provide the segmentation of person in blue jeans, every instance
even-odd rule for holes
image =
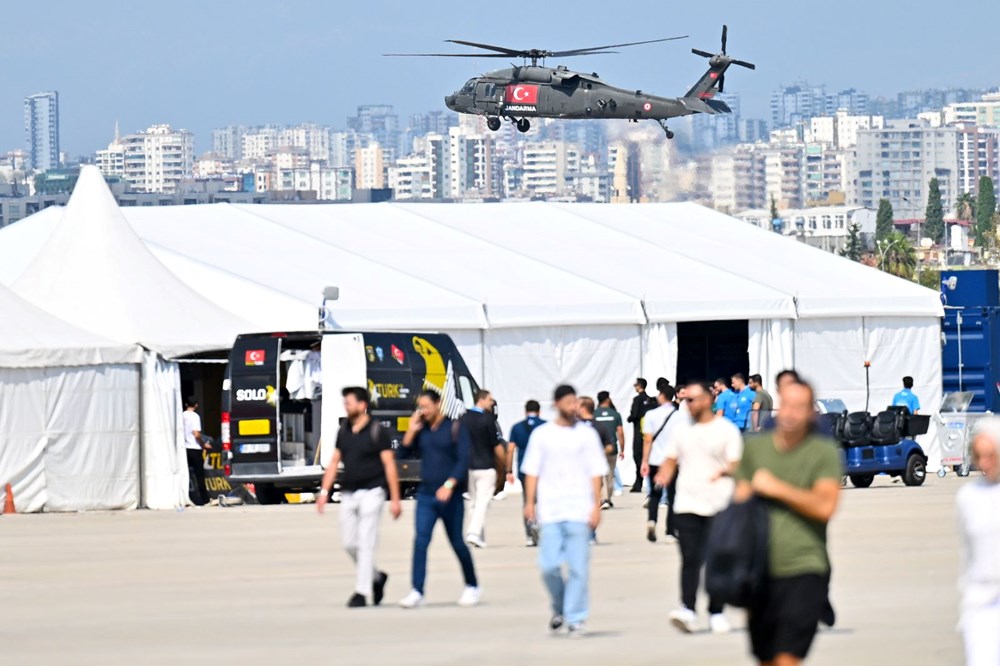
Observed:
[[[423,604],[428,549],[434,528],[439,520],[443,523],[450,543],[460,563],[466,586],[457,604],[461,606],[473,606],[478,604],[481,596],[471,554],[463,539],[464,503],[462,496],[469,470],[470,438],[467,428],[459,422],[448,419],[441,409],[441,396],[435,391],[423,391],[417,399],[418,409],[413,415],[402,443],[405,448],[415,447],[422,459],[422,479],[416,496],[415,535],[412,565],[412,591],[398,603],[402,608],[417,608]]]
[[[600,523],[602,482],[609,469],[597,430],[577,418],[579,400],[572,386],[562,385],[553,394],[558,418],[533,429],[521,470],[525,477],[525,519],[541,525],[538,561],[543,580],[551,599],[550,629],[555,633],[567,625],[570,637],[582,637],[589,614],[588,591],[591,535]]]

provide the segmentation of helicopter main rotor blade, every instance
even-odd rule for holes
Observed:
[[[704,51],[696,49],[692,49],[692,53],[707,58],[713,58],[716,54],[711,53]]]
[[[724,93],[725,79],[725,74],[724,74],[719,77],[718,84],[718,91],[720,94]]]
[[[609,49],[621,48],[626,47],[684,39],[688,37],[688,35],[673,37],[627,43],[614,44],[610,45],[584,48],[553,52],[548,57],[562,57],[580,55],[590,55],[597,51],[603,51]]]
[[[494,51],[510,56],[520,57],[524,52],[524,50],[515,49],[462,40],[445,40],[445,42]]]
[[[753,70],[757,69],[756,68],[755,64],[740,60],[733,60],[732,64],[744,67]]]
[[[469,54],[439,53],[387,53],[382,55],[385,57],[448,57],[471,58],[505,58],[510,57],[506,54],[496,53],[473,53]]]

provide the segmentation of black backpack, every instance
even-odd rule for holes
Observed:
[[[767,506],[762,499],[752,498],[746,502],[732,503],[714,518],[709,533],[706,550],[705,587],[710,597],[728,605],[749,609],[759,596],[766,582],[769,566],[769,518]]]

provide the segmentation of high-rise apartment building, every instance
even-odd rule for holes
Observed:
[[[181,181],[192,178],[194,159],[194,141],[193,134],[186,130],[174,130],[169,125],[161,124],[152,126],[143,131],[123,137],[120,142],[124,149],[124,177],[133,190],[144,192],[173,193]]]
[[[523,161],[523,174],[522,187],[529,195],[567,195],[568,174],[580,172],[580,151],[576,145],[562,142],[539,142],[525,146]]]
[[[377,142],[366,147],[355,150],[355,189],[379,189],[385,187],[385,162],[383,149]]]
[[[26,146],[28,157],[28,168],[39,171],[44,171],[58,167],[60,163],[59,108],[58,92],[53,91],[31,95],[25,98],[24,107]]]

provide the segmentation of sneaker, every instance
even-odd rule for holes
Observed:
[[[384,597],[385,587],[389,576],[384,572],[378,572],[373,584],[373,605],[377,606],[380,605]]]
[[[568,634],[571,639],[576,639],[583,638],[586,634],[585,625],[581,622],[582,623],[573,624],[569,625],[568,630]]]
[[[650,502],[650,498],[648,496],[644,499],[642,507],[644,509],[648,509],[648,507]]]
[[[589,541],[589,545],[594,546],[600,545],[599,544],[598,539],[596,535],[593,535]]]
[[[677,537],[672,534],[667,533],[664,537],[664,543],[671,544],[678,543]]]
[[[607,510],[613,508],[613,504],[608,500],[604,500],[601,505],[601,510]]]
[[[477,548],[486,548],[487,545],[485,541],[481,539],[478,535],[472,534],[468,534],[466,537],[466,542],[471,545]]]
[[[415,589],[410,591],[411,592],[398,603],[400,607],[408,609],[414,609],[423,605],[424,601],[424,595]]]
[[[709,622],[710,631],[714,634],[727,634],[731,632],[731,626],[724,614],[720,613],[710,615]]]
[[[676,628],[685,633],[694,633],[696,629],[695,623],[696,617],[694,611],[686,608],[681,608],[670,612],[669,617],[670,621]]]
[[[358,593],[354,593],[347,603],[347,608],[354,608],[365,607],[367,604],[366,597]]]
[[[552,632],[557,632],[564,626],[565,622],[564,617],[561,615],[557,614],[552,616],[549,623],[549,627]]]
[[[624,493],[622,489],[615,489],[613,493],[613,496],[617,497],[621,497]]]
[[[656,523],[653,521],[647,521],[647,540],[651,543],[656,543],[657,539],[655,531],[656,529]]]
[[[525,543],[525,547],[537,547],[537,542],[534,538],[529,536],[528,538],[527,536]]]
[[[507,498],[507,494],[505,490],[501,490],[500,492],[495,494],[492,499],[494,501],[502,501]]]
[[[481,595],[480,588],[470,586],[466,586],[464,589],[462,594],[457,603],[460,607],[470,607],[478,605],[480,603]]]

